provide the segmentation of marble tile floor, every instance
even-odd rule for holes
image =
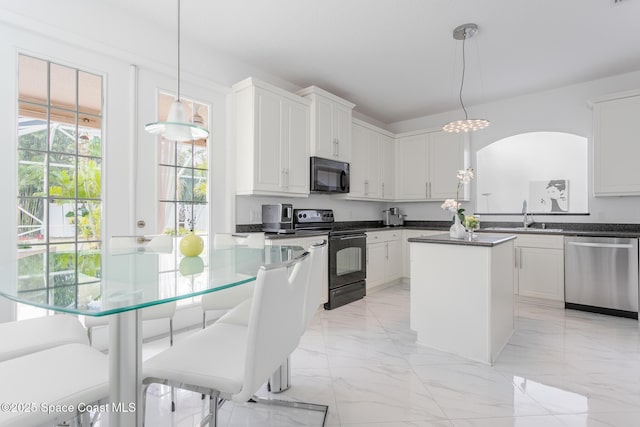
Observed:
[[[522,304],[517,306],[516,331],[494,366],[489,366],[417,345],[415,334],[409,328],[409,285],[396,285],[368,295],[365,299],[331,311],[320,311],[292,357],[292,389],[273,397],[330,405],[327,426],[338,427],[433,427],[437,426],[470,427],[604,426],[627,427],[640,426],[640,329],[638,321],[582,312]],[[226,403],[221,411],[221,426],[286,426],[320,425],[318,414],[311,411],[282,409],[251,404],[237,405]],[[170,395],[168,387],[155,387],[149,391],[147,426],[195,426],[204,415],[206,403],[196,394],[178,390],[176,413],[170,413]],[[165,340],[145,344],[145,359],[166,347]],[[269,396],[265,388],[257,394]],[[109,425],[105,418],[100,425]]]

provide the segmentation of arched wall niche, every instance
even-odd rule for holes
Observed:
[[[559,132],[531,132],[511,136],[497,141],[479,150],[476,156],[476,167],[477,177],[476,212],[490,214],[505,214],[522,213],[525,200],[528,212],[533,213],[560,214],[583,214],[588,212],[588,139],[582,136]]]

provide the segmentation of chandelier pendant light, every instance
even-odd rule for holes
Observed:
[[[458,40],[462,40],[462,76],[459,94],[459,99],[466,119],[449,122],[443,126],[443,131],[456,133],[474,131],[483,129],[489,126],[490,122],[485,119],[469,119],[467,111],[464,105],[462,95],[463,91],[466,65],[465,58],[465,42],[467,38],[471,38],[477,33],[478,29],[477,24],[469,23],[458,26],[454,29],[453,34],[454,39]]]
[[[177,31],[178,35],[177,40],[177,88],[175,101],[171,104],[166,121],[153,122],[145,125],[145,130],[151,134],[164,136],[168,140],[180,141],[182,142],[207,138],[210,132],[203,125],[203,120],[199,115],[195,115],[195,123],[190,120],[183,104],[180,99],[180,0],[178,0],[177,21],[178,19]]]

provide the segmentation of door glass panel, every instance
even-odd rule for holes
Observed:
[[[26,55],[18,55],[18,115],[17,119],[18,149],[17,157],[18,185],[17,246],[20,273],[19,286],[40,301],[55,301],[59,304],[74,306],[85,303],[78,300],[79,295],[89,295],[89,288],[97,295],[100,291],[93,284],[78,288],[77,283],[94,282],[100,273],[99,255],[102,203],[101,199],[102,151],[103,147],[102,126],[103,81],[101,76]]]

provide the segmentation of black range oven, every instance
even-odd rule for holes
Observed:
[[[366,233],[361,230],[343,230],[329,232],[329,295],[328,302],[324,304],[326,309],[332,309],[362,298],[366,295]]]
[[[294,227],[297,234],[302,233],[306,230],[329,230],[328,265],[328,302],[324,304],[325,309],[333,309],[364,297],[366,293],[366,235],[364,230],[335,230],[333,212],[328,209],[295,209],[294,214]]]

